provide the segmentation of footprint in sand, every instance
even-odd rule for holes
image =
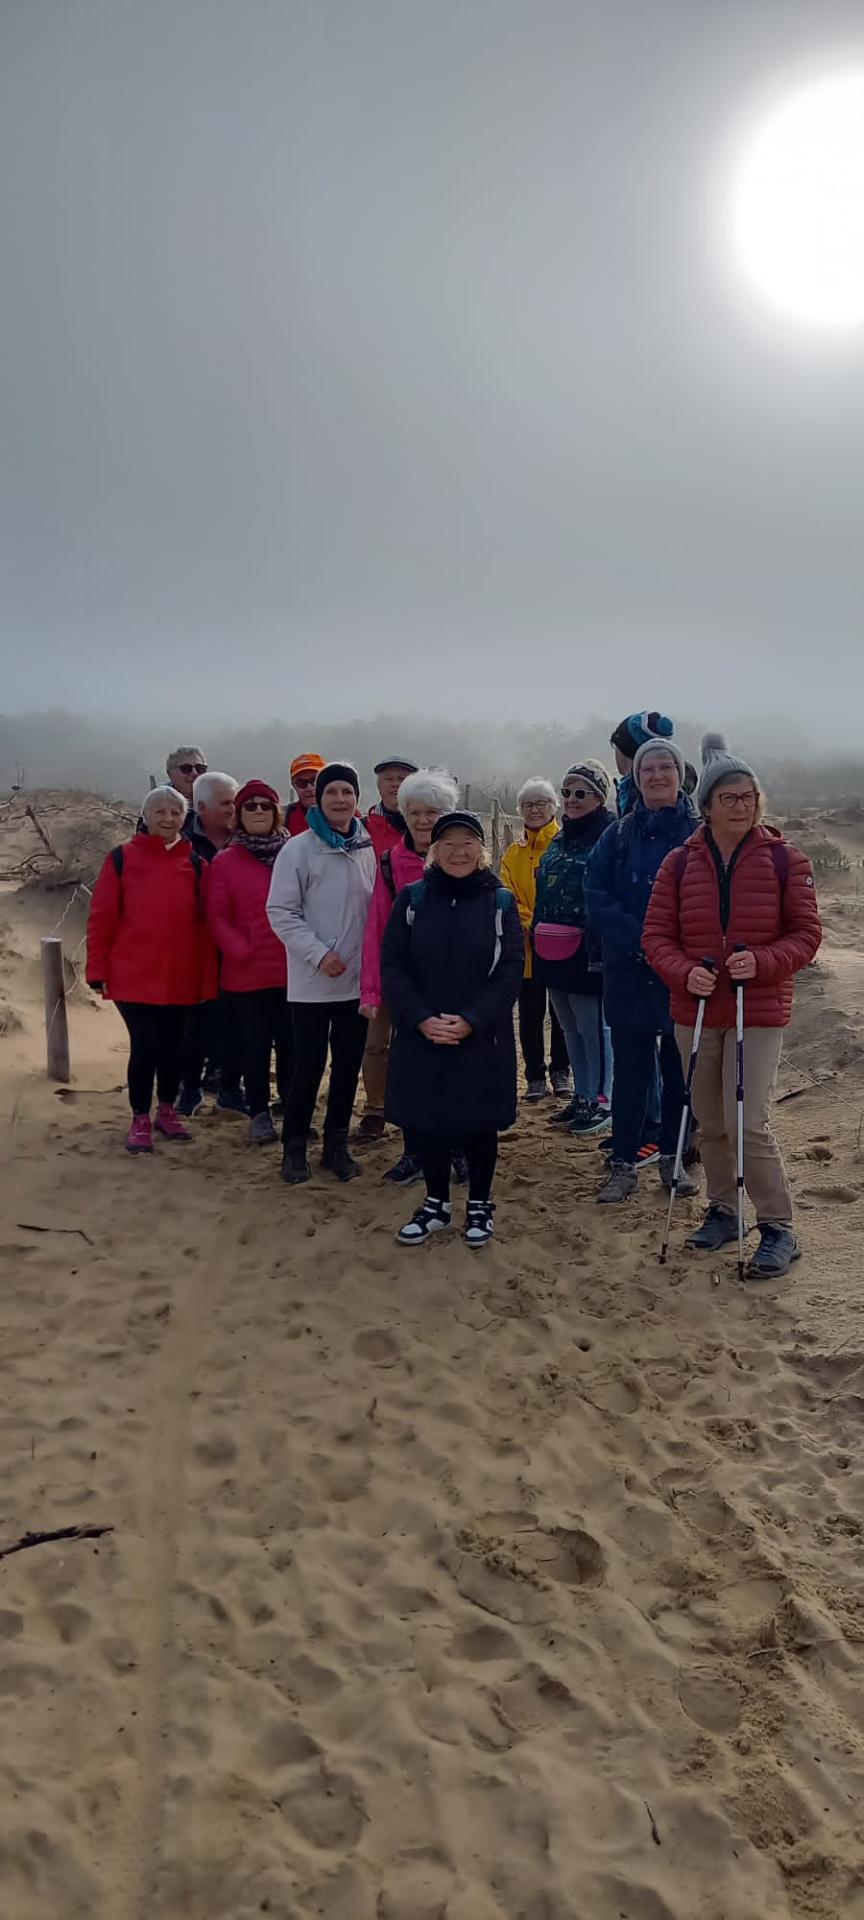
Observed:
[[[694,1723],[706,1731],[717,1734],[731,1733],[737,1726],[744,1694],[743,1689],[737,1681],[707,1668],[694,1667],[680,1672],[678,1680],[678,1697],[683,1710]]]
[[[601,1410],[620,1415],[628,1415],[636,1411],[640,1403],[640,1395],[636,1386],[620,1377],[612,1377],[592,1385],[589,1397],[595,1406]]]
[[[490,1624],[467,1628],[455,1636],[448,1650],[452,1658],[478,1664],[486,1662],[518,1657],[519,1650],[514,1637],[502,1629]]]
[[[23,1615],[12,1610],[2,1609],[0,1613],[0,1640],[17,1638],[22,1632],[24,1625],[24,1619]]]
[[[836,1184],[803,1189],[803,1197],[823,1202],[845,1204],[853,1204],[861,1198],[861,1190],[844,1184]]]
[[[358,1845],[367,1816],[359,1788],[348,1774],[330,1774],[322,1766],[317,1775],[289,1794],[280,1797],[279,1804],[284,1815],[308,1844],[321,1850],[334,1851],[352,1849]]]
[[[358,1334],[353,1343],[353,1351],[359,1357],[368,1360],[377,1365],[387,1367],[395,1365],[400,1357],[400,1347],[394,1337],[384,1329],[365,1329]]]
[[[549,1553],[544,1552],[539,1541],[531,1540],[531,1556],[540,1571],[552,1579],[568,1586],[584,1588],[596,1588],[602,1585],[605,1577],[605,1558],[599,1542],[590,1534],[582,1529],[556,1527],[542,1537],[549,1545]]]
[[[720,1590],[719,1598],[724,1609],[736,1624],[742,1627],[756,1626],[767,1620],[776,1610],[784,1595],[784,1585],[781,1579],[769,1576],[754,1576],[733,1582]]]

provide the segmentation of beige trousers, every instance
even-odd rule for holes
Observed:
[[[362,1073],[366,1097],[365,1114],[383,1116],[384,1110],[389,1051],[391,1035],[391,1020],[387,1009],[382,1005],[378,1009],[375,1019],[368,1022],[368,1031],[362,1066]]]
[[[791,1196],[781,1153],[770,1126],[769,1109],[774,1094],[784,1031],[779,1028],[748,1028],[744,1037],[744,1176],[746,1190],[754,1206],[758,1223],[791,1228],[793,1213]],[[693,1090],[693,1108],[701,1130],[701,1155],[706,1174],[708,1201],[735,1213],[737,1209],[736,1029],[705,1029],[702,1034]],[[692,1046],[693,1028],[677,1025],[676,1038],[686,1074]]]

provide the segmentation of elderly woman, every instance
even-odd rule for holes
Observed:
[[[282,1179],[291,1186],[310,1179],[307,1146],[314,1109],[330,1048],[331,1066],[321,1165],[342,1181],[352,1180],[361,1170],[348,1151],[348,1132],[368,1028],[359,1011],[360,964],[367,918],[376,876],[376,859],[370,838],[356,813],[360,779],[352,765],[331,762],[318,773],[315,805],[308,813],[308,831],[288,840],[273,865],[267,908],[271,928],[286,950],[288,959],[288,997],[292,1007],[294,1039],[294,1073],[284,1105]]]
[[[551,783],[541,778],[532,778],[521,787],[516,800],[523,822],[523,833],[505,850],[501,863],[501,880],[514,895],[525,938],[525,968],[518,1004],[519,1034],[527,1085],[525,1099],[532,1104],[546,1097],[547,1087],[544,1033],[547,999],[546,983],[537,975],[533,962],[531,935],[535,904],[537,871],[542,857],[558,832],[556,818],[557,797]],[[570,1092],[570,1064],[566,1043],[555,1009],[551,1007],[550,1078],[553,1092],[559,1096]]]
[[[235,1015],[240,1036],[243,1075],[250,1115],[249,1138],[254,1145],[274,1144],[277,1138],[270,1110],[270,1059],[275,1051],[277,1091],[284,1104],[293,1069],[293,1028],[287,996],[286,950],[271,928],[266,911],[273,866],[287,839],[277,793],[265,781],[252,779],[241,788],[234,801],[235,828],[229,842],[212,863],[208,896],[208,921],[221,957],[221,989]]]
[[[474,813],[454,810],[441,816],[432,828],[430,862],[423,879],[399,893],[384,935],[381,967],[382,991],[395,1023],[387,1093],[387,1115],[414,1139],[428,1189],[423,1204],[397,1235],[399,1245],[414,1246],[451,1225],[450,1181],[453,1150],[456,1139],[468,1162],[469,1182],[464,1238],[472,1249],[486,1245],[493,1234],[495,1209],[491,1194],[500,1131],[512,1125],[516,1114],[516,1059],[513,1012],[523,971],[524,942],[515,901],[489,869],[482,823]]]
[[[187,811],[186,798],[169,785],[149,791],[141,808],[145,830],[107,855],[94,890],[88,925],[86,975],[89,986],[115,1002],[131,1037],[127,1080],[133,1119],[125,1143],[131,1154],[153,1151],[151,1108],[155,1081],[157,1100],[155,1128],[167,1140],[184,1141],[191,1137],[176,1113],[184,1023],[189,1009],[215,991],[215,953],[208,934],[204,904],[208,874],[182,831]]]
[[[547,989],[563,1030],[574,1077],[574,1097],[559,1117],[575,1135],[585,1136],[608,1129],[613,1066],[611,1037],[603,1013],[599,940],[587,923],[585,900],[585,873],[590,854],[615,818],[609,807],[610,777],[600,763],[589,759],[570,767],[561,784],[563,815],[561,829],[544,854],[539,865],[532,935],[537,983]]]
[[[781,1277],[799,1256],[789,1185],[769,1117],[785,1030],[791,1016],[795,973],[810,963],[819,948],[821,932],[810,861],[762,819],[763,802],[758,779],[747,762],[729,752],[722,735],[706,735],[698,797],[703,823],[684,849],[662,864],[645,920],[643,943],[648,962],[672,990],[672,1013],[683,1060],[689,1062],[697,1001],[707,1001],[694,1085],[694,1109],[701,1127],[701,1152],[707,1180],[708,1212],[690,1245],[712,1251],[737,1238],[736,1133],[736,991],[744,988],[744,1184],[756,1210],[761,1242],[747,1270],[755,1278]]]
[[[661,1080],[660,1121],[660,1177],[666,1187],[671,1184],[684,1092],[684,1081],[670,1013],[668,988],[646,962],[642,950],[642,929],[654,881],[666,855],[689,839],[697,821],[682,788],[686,761],[674,740],[657,738],[642,743],[633,759],[633,773],[638,795],[636,807],[607,829],[588,861],[585,879],[585,899],[588,918],[602,940],[604,1009],[611,1033],[615,1065],[612,1101],[612,1154],[609,1180],[597,1198],[603,1205],[623,1202],[636,1188],[638,1155],[658,1054]],[[678,1193],[691,1196],[698,1190],[689,1175],[681,1173]]]
[[[381,949],[385,931],[395,900],[402,889],[423,878],[434,826],[441,816],[457,807],[458,788],[452,776],[440,769],[420,769],[404,777],[398,790],[398,808],[407,825],[399,842],[381,853],[365,935],[360,976],[360,1013],[372,1024],[384,1015],[381,975]],[[406,1186],[422,1176],[413,1138],[405,1136],[402,1156],[383,1177],[394,1184]]]

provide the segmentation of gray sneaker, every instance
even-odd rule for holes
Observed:
[[[269,1111],[265,1110],[251,1117],[249,1125],[248,1136],[250,1144],[261,1146],[276,1144],[278,1136]]]
[[[687,1199],[696,1197],[700,1191],[698,1185],[682,1165],[679,1175],[677,1187],[677,1196],[682,1199]],[[659,1170],[661,1182],[667,1192],[671,1191],[675,1165],[675,1155],[661,1155],[659,1159]]]
[[[597,1204],[610,1205],[623,1203],[636,1190],[638,1183],[636,1169],[631,1164],[618,1160],[613,1160],[610,1165],[610,1177],[597,1196]]]
[[[545,1077],[541,1079],[529,1081],[523,1098],[526,1103],[536,1103],[547,1097],[547,1086]]]

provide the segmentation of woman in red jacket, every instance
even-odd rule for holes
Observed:
[[[144,831],[106,857],[94,891],[88,923],[87,984],[115,1002],[130,1034],[128,1085],[133,1117],[125,1145],[133,1154],[153,1151],[150,1113],[155,1079],[157,1098],[155,1128],[168,1140],[188,1140],[191,1136],[175,1112],[184,1025],[189,1007],[216,995],[216,961],[204,911],[207,869],[182,833],[188,803],[176,789],[164,785],[149,792],[142,807]]]
[[[737,1237],[736,1128],[736,988],[744,984],[744,1179],[760,1228],[760,1245],[747,1270],[753,1277],[776,1277],[786,1273],[800,1251],[793,1227],[792,1202],[784,1165],[769,1119],[785,1028],[791,1017],[794,974],[812,961],[822,940],[811,863],[774,828],[762,824],[762,797],[756,776],[747,763],[729,752],[721,735],[705,735],[698,801],[704,823],[685,846],[669,855],[658,872],[642,933],[646,961],[671,989],[671,1010],[685,1068],[691,1051],[697,999],[708,1001],[694,1085],[694,1110],[699,1121],[709,1203],[706,1218],[690,1245],[712,1251]]]
[[[287,994],[286,948],[272,931],[265,909],[275,860],[288,838],[275,789],[255,778],[241,788],[235,799],[236,825],[229,844],[217,856],[209,872],[208,922],[222,957],[221,986],[237,1015],[241,1041],[244,1079],[250,1115],[249,1138],[256,1145],[273,1144],[277,1138],[270,1110],[270,1057],[275,1050],[277,1090],[284,1103],[293,1070],[293,1030]]]

